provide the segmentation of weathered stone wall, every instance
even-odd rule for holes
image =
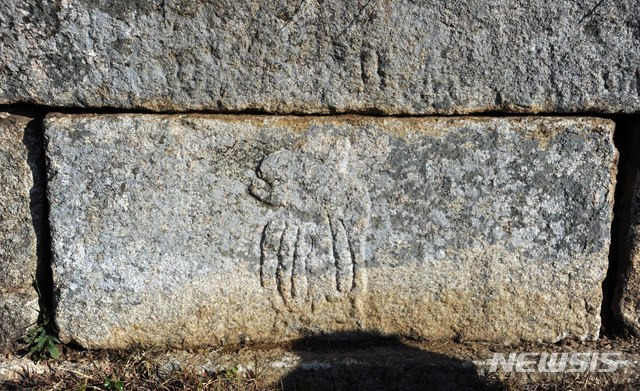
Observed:
[[[31,211],[32,202],[37,204],[40,190],[35,187],[31,164],[35,164],[34,157],[30,155],[30,150],[38,140],[28,130],[30,118],[9,115],[5,113],[0,113],[0,348],[13,344],[24,334],[27,328],[37,320],[39,307],[38,298],[34,284],[36,278],[37,258],[37,239]]]
[[[639,334],[638,213],[640,159],[629,159],[640,147],[640,135],[629,135],[621,162],[612,138],[620,123],[640,122],[640,1],[584,1],[334,1],[330,2],[206,1],[6,0],[0,10],[0,103],[5,111],[21,110],[36,119],[0,113],[0,345],[11,345],[37,317],[38,299],[35,280],[40,281],[52,320],[64,341],[91,347],[120,348],[138,344],[184,346],[252,341],[283,341],[305,335],[355,331],[426,338],[487,340],[505,342],[597,338],[602,327],[601,312],[611,309],[624,327]],[[494,117],[426,117],[431,115],[484,113]],[[614,196],[617,191],[617,220],[611,238]],[[48,178],[42,178],[45,143]],[[516,111],[525,117],[503,117]],[[615,186],[619,169],[623,184]]]
[[[377,119],[358,117],[153,116],[149,115],[79,116],[49,116],[45,123],[47,147],[55,287],[59,292],[57,323],[64,339],[92,347],[125,347],[131,344],[197,345],[203,342],[278,341],[308,334],[355,330],[422,337],[517,341],[521,339],[555,341],[564,337],[597,338],[600,325],[601,284],[607,268],[616,153],[612,142],[613,122],[595,119],[527,118],[471,118]]]
[[[27,102],[56,106],[138,108],[179,111],[192,110],[232,111],[253,110],[282,113],[377,112],[392,114],[468,113],[488,111],[549,112],[640,112],[640,4],[637,0],[593,1],[434,0],[417,2],[406,0],[378,1],[294,1],[90,0],[4,0],[0,18],[0,103]]]

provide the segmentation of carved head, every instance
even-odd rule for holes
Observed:
[[[311,140],[298,150],[280,150],[272,153],[264,158],[256,170],[256,177],[252,182],[249,189],[252,195],[269,205],[285,207],[288,211],[308,218],[331,215],[343,216],[350,215],[359,216],[368,215],[370,201],[366,190],[354,173],[350,171],[349,159],[351,146],[347,139],[334,139],[330,145]]]

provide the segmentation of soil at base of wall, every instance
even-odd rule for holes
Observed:
[[[7,357],[0,360],[0,388],[11,390],[86,389],[143,389],[176,390],[181,389],[266,390],[364,389],[371,390],[473,389],[496,390],[599,390],[603,389],[636,390],[640,385],[640,339],[609,339],[605,337],[597,341],[583,342],[568,340],[555,344],[523,344],[512,346],[484,343],[448,342],[421,342],[409,340],[389,339],[361,342],[341,342],[312,338],[282,345],[255,345],[186,351],[133,349],[128,351],[86,351],[66,347],[62,359],[36,363],[27,358]],[[490,372],[489,361],[495,353],[501,353],[506,357],[511,353],[524,353],[620,353],[621,365],[613,372],[580,372],[544,373],[537,371],[521,373]]]

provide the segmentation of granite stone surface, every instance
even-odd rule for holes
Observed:
[[[0,349],[10,347],[23,335],[29,325],[36,321],[38,314],[38,296],[34,285],[38,260],[37,255],[37,246],[38,242],[32,211],[40,210],[42,199],[42,190],[36,186],[34,174],[37,157],[33,154],[37,146],[37,138],[30,126],[31,118],[0,113]]]
[[[600,326],[601,286],[607,269],[617,153],[612,141],[613,121],[591,118],[522,117],[518,118],[444,117],[417,118],[172,115],[53,115],[45,120],[54,283],[57,294],[56,322],[63,340],[88,347],[121,348],[133,345],[191,346],[249,341],[278,342],[303,336],[353,331],[420,338],[504,341],[556,341],[566,337],[597,338]]]
[[[504,112],[640,112],[640,3],[636,0],[575,1],[449,0],[334,1],[122,0],[4,0],[0,12],[0,104],[23,102],[54,106],[134,108],[161,111],[260,111],[272,113],[328,113],[335,112],[405,114]]]

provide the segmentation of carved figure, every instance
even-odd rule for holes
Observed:
[[[314,300],[324,299],[332,301],[347,297],[351,298],[366,288],[365,263],[365,237],[369,219],[371,204],[368,192],[349,167],[350,145],[347,139],[338,139],[327,152],[320,153],[304,150],[279,150],[265,157],[260,164],[249,190],[252,195],[266,204],[278,209],[276,217],[265,226],[261,240],[261,282],[263,287],[275,288],[286,304],[292,309]]]

